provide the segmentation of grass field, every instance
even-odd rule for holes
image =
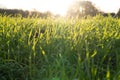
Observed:
[[[49,18],[45,19],[31,18],[11,17],[7,16],[2,16],[1,14],[0,19],[0,80],[120,80],[120,19],[109,17],[104,17],[99,15],[93,18],[89,17],[86,19],[67,19],[61,18],[55,19]]]

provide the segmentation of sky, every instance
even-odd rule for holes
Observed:
[[[55,14],[58,14],[65,15],[68,8],[70,4],[72,4],[74,0],[0,0],[0,5],[5,6],[7,8],[11,9],[18,8],[16,9],[31,10],[35,10],[35,9],[41,12],[44,12],[49,10],[50,11]],[[106,12],[113,12],[117,13],[117,12],[120,7],[120,0],[88,0],[90,1],[98,8],[103,11]]]
[[[94,3],[92,4],[96,4],[94,5],[99,8],[101,10],[105,12],[113,12],[117,13],[120,7],[120,0],[89,0]]]

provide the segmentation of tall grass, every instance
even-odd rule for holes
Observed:
[[[0,16],[0,80],[119,80],[120,78],[120,20],[116,18],[99,16],[100,15],[97,16],[92,18],[82,19],[55,19],[49,18],[45,19],[31,18],[12,17],[6,16]]]

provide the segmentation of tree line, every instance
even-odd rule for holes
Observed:
[[[120,8],[117,13],[106,13],[100,10],[93,5],[92,2],[88,1],[77,1],[75,2],[70,6],[69,6],[66,17],[79,17],[77,18],[85,17],[89,15],[90,16],[95,16],[99,14],[105,16],[105,17],[111,15],[109,16],[115,17],[119,17],[120,19]],[[40,18],[41,16],[41,18],[54,17],[58,17],[61,15],[54,15],[49,11],[44,12],[44,13],[36,11],[37,10],[33,11],[27,11],[26,9],[26,11],[15,9],[0,9],[0,14],[8,15],[13,16],[18,16],[19,14],[23,17],[36,17]]]
[[[44,18],[49,17],[53,15],[51,12],[47,11],[43,13],[42,12],[34,11],[29,11],[27,10],[25,11],[17,9],[0,9],[0,14],[5,15],[7,15],[8,17],[8,15],[12,17],[14,16],[15,17],[19,16],[27,18],[28,17],[38,17],[41,18],[39,17]]]
[[[90,16],[95,16],[99,14],[105,16],[105,17],[111,15],[109,16],[115,17],[119,17],[120,19],[120,8],[117,13],[111,12],[113,13],[106,13],[102,11],[95,7],[95,5],[93,5],[91,1],[75,1],[77,2],[73,2],[75,3],[69,7],[67,14],[68,17],[85,17],[89,15]]]

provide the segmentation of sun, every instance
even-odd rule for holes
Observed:
[[[63,16],[67,14],[66,13],[68,9],[68,7],[72,4],[74,0],[41,0],[37,1],[37,3],[35,5],[35,9],[39,11],[46,12],[44,11],[49,11],[53,13],[54,14],[58,14]],[[29,4],[29,6],[30,6],[30,5]]]

